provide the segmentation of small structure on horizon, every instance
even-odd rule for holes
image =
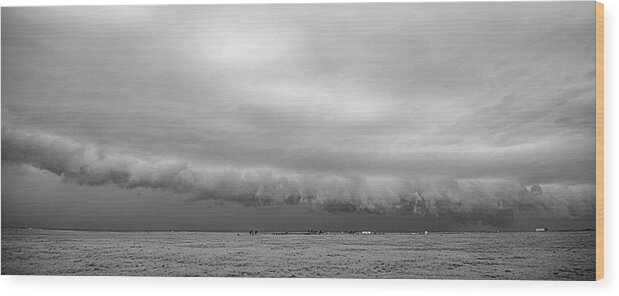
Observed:
[[[545,228],[536,228],[535,231],[538,232],[544,232],[548,231],[548,228],[544,227]]]

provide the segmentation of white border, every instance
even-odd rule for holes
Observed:
[[[473,0],[469,1],[463,0],[419,0],[415,1],[399,0],[334,0],[331,1],[327,0],[226,0],[182,0],[178,1],[162,0],[96,0],[92,1],[78,0],[54,0],[50,1],[32,0],[5,0],[0,4],[2,7],[9,6],[37,6],[60,5],[133,5],[162,4],[172,4],[176,5],[181,4],[237,4],[260,3],[357,3],[364,2],[368,3],[385,2],[424,2],[428,3],[433,2],[539,2],[539,0],[517,0],[513,1],[501,0]],[[588,0],[547,0],[543,2],[571,2],[586,1]]]

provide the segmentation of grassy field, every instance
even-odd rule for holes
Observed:
[[[197,276],[224,277],[315,277],[338,278],[416,278],[570,280],[595,280],[595,232],[493,233],[431,233],[427,235],[390,234],[380,235],[281,235],[261,234],[253,236],[243,233],[169,232],[93,232],[3,228],[2,233],[2,274],[63,275]]]

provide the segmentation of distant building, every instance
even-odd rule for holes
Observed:
[[[534,231],[539,232],[544,232],[548,231],[548,228],[544,228],[546,227],[542,228],[536,228],[536,230]]]

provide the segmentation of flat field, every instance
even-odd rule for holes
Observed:
[[[372,235],[274,235],[266,233],[251,236],[246,233],[180,232],[100,232],[2,228],[1,274],[24,275],[104,275],[127,276],[197,276],[220,277],[310,277],[333,278],[387,278],[488,279],[572,280],[595,280],[595,232],[550,232],[458,233],[431,233],[427,235],[396,234]]]

